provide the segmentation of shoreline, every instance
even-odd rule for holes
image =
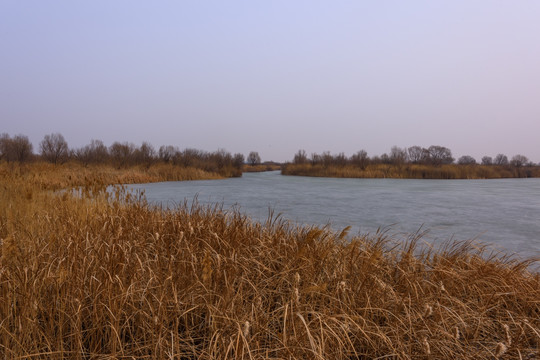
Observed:
[[[453,164],[449,165],[433,166],[410,164],[398,166],[394,165],[384,164],[369,165],[364,168],[353,166],[329,166],[305,164],[285,164],[282,169],[282,175],[295,176],[325,177],[342,178],[384,178],[407,179],[439,179],[443,180],[458,179],[492,179],[515,178],[536,178],[540,177],[540,166],[521,167],[519,168],[508,166],[484,165],[461,165]]]

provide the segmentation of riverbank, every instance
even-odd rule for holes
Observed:
[[[54,190],[85,186],[89,184],[99,185],[148,183],[170,181],[207,180],[223,179],[233,177],[240,177],[242,173],[226,170],[219,173],[204,170],[200,168],[181,166],[168,163],[156,163],[149,165],[137,165],[122,167],[118,167],[108,163],[83,165],[78,162],[72,162],[56,165],[46,162],[14,163],[0,163],[0,176],[7,178],[13,176],[24,182],[30,182],[37,185],[42,190]],[[245,164],[241,172],[259,172],[280,170],[280,165],[274,164],[264,164],[252,166]]]
[[[1,170],[0,175],[0,236],[1,240],[0,303],[0,351],[6,358],[100,358],[104,357],[169,358],[323,358],[328,359],[388,357],[405,358],[536,358],[540,347],[540,274],[528,272],[530,261],[519,261],[507,256],[491,256],[471,243],[451,243],[437,250],[419,248],[419,239],[413,237],[405,244],[378,234],[345,240],[346,231],[334,233],[319,227],[296,227],[274,218],[261,225],[238,213],[196,206],[165,211],[135,200],[120,188],[114,197],[94,186],[94,181],[85,182],[82,197],[65,192],[59,195],[41,189],[57,186],[63,173],[48,172],[34,173],[27,169],[11,172]]]
[[[267,164],[262,164],[254,165],[244,164],[242,170],[244,172],[257,172],[274,171],[281,170],[281,164],[275,163],[265,163]]]
[[[319,164],[315,165],[307,164],[287,164],[282,167],[282,174],[287,175],[325,177],[348,178],[392,178],[415,179],[481,179],[514,178],[540,177],[540,166],[515,167],[511,166],[481,165],[462,165],[452,164],[436,166],[413,164],[394,165],[390,164],[371,164],[361,167],[351,165],[341,166],[326,166]]]
[[[99,186],[106,186],[112,184],[122,184],[145,183],[168,181],[202,180],[209,179],[222,179],[227,176],[193,167],[183,167],[170,164],[155,164],[148,166],[134,166],[119,168],[109,164],[83,165],[76,162],[70,162],[58,165],[43,162],[21,163],[0,163],[0,177],[9,181],[19,181],[34,185],[43,190],[55,190],[92,185]]]

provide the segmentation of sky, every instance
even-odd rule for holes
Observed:
[[[28,135],[35,149],[46,134],[61,132],[71,148],[83,146],[98,138],[110,146],[114,141],[174,146],[212,151],[222,148],[232,153],[258,151],[263,161],[290,161],[298,150],[352,154],[364,148],[370,156],[386,153],[394,145],[399,147],[441,145],[451,149],[455,158],[468,154],[479,160],[484,156],[523,154],[535,162],[540,162],[540,1],[459,0],[447,1],[328,1],[304,0],[243,1],[37,0],[0,0],[0,133]]]

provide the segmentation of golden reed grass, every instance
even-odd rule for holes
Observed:
[[[540,177],[540,166],[522,167],[518,168],[509,166],[483,165],[460,165],[454,164],[435,166],[431,165],[411,164],[394,165],[390,164],[368,164],[365,169],[353,165],[341,166],[329,166],[306,164],[285,164],[282,170],[282,175],[290,175],[324,177],[351,178],[385,178],[430,179],[478,179]]]
[[[42,191],[43,183],[58,183],[55,167],[34,174],[32,169],[9,170],[0,164],[0,236],[1,240],[0,295],[0,355],[7,359],[387,359],[531,359],[540,357],[540,274],[531,270],[532,260],[522,261],[503,255],[492,255],[470,242],[450,243],[436,251],[418,246],[417,236],[401,244],[380,233],[347,239],[347,228],[339,234],[320,227],[297,227],[272,216],[261,225],[236,212],[224,211],[218,207],[184,206],[169,210],[158,209],[119,189],[113,196],[96,188],[92,180],[77,197],[68,192]]]
[[[31,183],[43,190],[57,190],[72,187],[94,185],[106,186],[113,184],[123,184],[144,183],[166,181],[176,181],[210,179],[220,179],[225,178],[219,174],[202,170],[198,168],[177,166],[170,164],[157,163],[149,166],[138,165],[125,168],[118,168],[109,164],[93,164],[84,166],[76,162],[71,162],[60,165],[56,165],[44,162],[37,162],[33,163],[14,163],[8,164],[0,162],[0,176],[4,181],[15,180],[26,183]]]
[[[257,172],[274,171],[281,170],[281,165],[277,164],[264,164],[254,165],[244,164],[242,168],[243,173],[244,172]]]

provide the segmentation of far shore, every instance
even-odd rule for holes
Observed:
[[[494,165],[466,165],[450,164],[435,166],[437,165],[405,164],[400,165],[388,164],[372,164],[362,167],[352,165],[340,166],[331,165],[327,166],[318,164],[314,165],[308,163],[304,164],[287,164],[282,167],[282,175],[308,176],[315,177],[350,178],[387,178],[410,179],[488,179],[511,178],[523,178],[540,177],[540,166],[527,166],[517,167],[508,165],[504,166]]]
[[[268,162],[269,163],[253,164],[255,165],[248,164],[244,164],[243,169],[242,167],[242,172],[259,172],[274,171],[281,170],[282,166],[278,163]]]

